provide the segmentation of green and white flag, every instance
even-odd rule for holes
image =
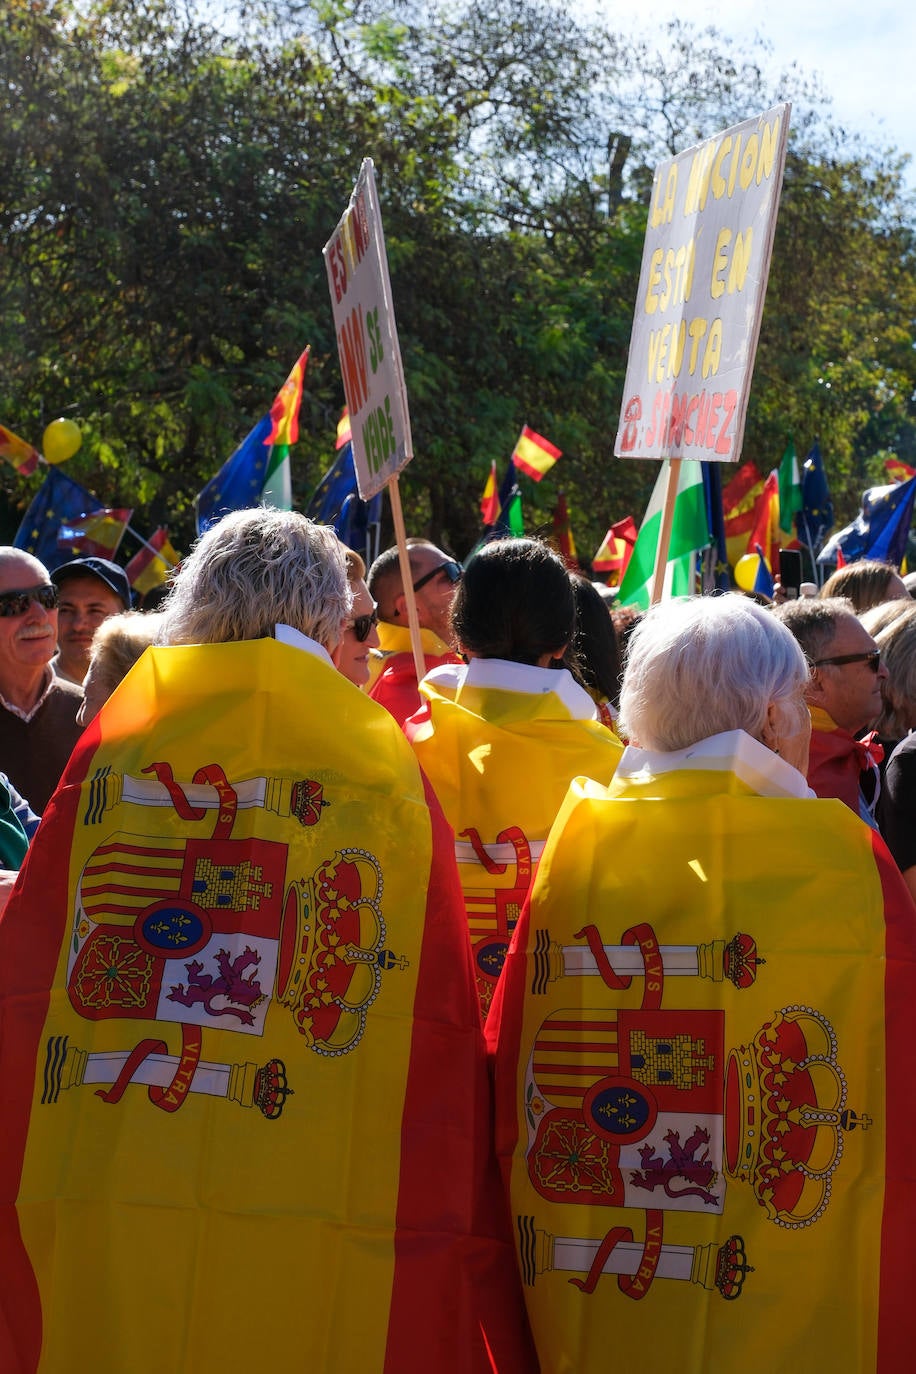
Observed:
[[[701,463],[695,460],[681,460],[676,501],[667,558],[664,597],[690,595],[694,589],[694,561],[696,552],[710,543]],[[616,603],[645,609],[649,606],[663,513],[668,465],[663,465],[657,478]]]

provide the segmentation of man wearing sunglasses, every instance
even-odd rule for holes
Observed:
[[[406,598],[401,574],[397,548],[393,547],[380,555],[370,568],[367,580],[369,591],[378,606],[380,647],[375,659],[375,679],[370,678],[369,694],[389,711],[401,724],[420,707],[420,698],[410,642]],[[443,664],[460,662],[453,649],[450,619],[451,607],[462,573],[461,564],[433,544],[423,540],[408,540],[408,550],[426,671]]]
[[[58,630],[58,595],[46,569],[35,557],[15,548],[0,546],[0,765],[35,812],[42,814],[81,731],[76,719],[82,700],[81,689],[56,677],[49,664],[56,650]]]
[[[807,779],[817,796],[840,798],[873,828],[877,828],[874,813],[880,791],[879,765],[884,751],[871,731],[882,710],[881,688],[888,675],[874,640],[855,615],[850,602],[839,598],[792,600],[775,612],[794,634],[812,667],[806,698],[813,722]]]

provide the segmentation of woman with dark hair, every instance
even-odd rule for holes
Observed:
[[[621,659],[617,636],[607,605],[599,592],[587,578],[573,574],[570,579],[576,606],[576,629],[565,663],[595,701],[602,723],[613,729],[619,700]]]
[[[489,543],[469,562],[452,607],[452,629],[466,664],[440,666],[425,677],[420,689],[428,704],[407,722],[407,734],[455,832],[457,857],[475,957],[475,971],[484,1015],[488,1010],[509,941],[550,827],[572,779],[582,773],[609,782],[621,753],[618,740],[598,719],[594,702],[561,663],[576,630],[575,602],[568,572],[559,557],[537,540],[512,539]]]

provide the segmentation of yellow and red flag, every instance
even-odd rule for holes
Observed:
[[[293,367],[286,381],[275,398],[270,410],[271,428],[264,442],[271,445],[288,447],[298,442],[298,423],[306,368],[310,351],[307,346]]]
[[[638,535],[638,530],[632,516],[629,515],[610,527],[592,561],[593,572],[612,575],[615,582],[619,584],[622,580],[634,548]]]
[[[12,464],[21,475],[27,476],[33,473],[41,460],[41,456],[37,450],[6,427],[0,425],[0,456]]]
[[[0,1369],[18,1374],[148,1374],[191,1369],[207,1374],[278,1370],[480,1371],[527,1368],[513,1256],[501,1233],[482,1038],[449,830],[396,723],[311,652],[268,641],[148,650],[84,734],[47,812],[0,928]]]
[[[335,451],[339,450],[352,440],[352,433],[348,407],[344,406],[337,426],[335,446]]]
[[[88,514],[61,524],[56,537],[57,546],[80,556],[96,556],[113,559],[119,547],[125,531],[134,512],[129,508],[100,508]]]
[[[748,539],[754,527],[756,506],[764,488],[764,478],[751,461],[743,464],[723,488],[722,502],[728,561],[733,565],[748,551]]]
[[[746,1374],[801,1368],[904,1374],[911,1367],[916,1328],[910,1281],[916,1259],[912,1142],[916,1136],[916,1095],[910,1089],[916,1010],[916,911],[882,841],[840,802],[811,799],[800,775],[740,731],[667,757],[628,749],[609,788],[578,778],[557,818],[513,942],[486,1029],[496,1054],[497,1148],[503,1162],[535,1341],[543,1370],[604,1371],[610,1349],[621,1368],[675,1369],[690,1374],[739,1368]]]
[[[553,514],[553,537],[555,545],[566,565],[571,570],[578,571],[579,567],[576,547],[572,531],[570,518],[565,493],[560,492]]]
[[[513,450],[512,461],[516,468],[525,473],[536,481],[540,481],[562,455],[561,451],[544,438],[525,425]]]
[[[160,526],[150,536],[146,544],[125,566],[125,572],[132,588],[141,595],[146,593],[163,583],[181,561],[181,556],[174,548],[169,540],[167,528]]]
[[[484,1015],[490,1006],[508,944],[549,831],[571,780],[581,773],[610,780],[622,752],[617,737],[595,719],[594,701],[567,673],[497,660],[473,659],[467,666],[455,665],[437,668],[420,685],[429,708],[407,724],[408,737],[455,833],[455,848],[471,939],[478,990]]]
[[[746,552],[753,553],[760,547],[771,571],[778,569],[778,555],[781,539],[778,471],[774,469],[766,479],[763,490],[756,503],[754,511],[754,522],[748,539]]]
[[[884,467],[889,477],[892,482],[905,482],[916,476],[916,470],[901,460],[896,458],[890,458],[885,461]]]
[[[491,460],[491,467],[480,502],[480,507],[482,519],[485,526],[490,526],[496,523],[499,516],[500,507],[495,460]]]

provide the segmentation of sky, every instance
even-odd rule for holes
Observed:
[[[623,7],[598,0],[605,19],[633,32],[648,31],[653,24],[678,16],[702,26],[710,24],[739,43],[761,36],[772,45],[772,63],[778,71],[794,60],[807,71],[817,72],[832,100],[836,122],[862,134],[882,146],[892,146],[916,158],[916,86],[912,59],[916,49],[916,5],[903,0],[891,4],[876,0],[867,5],[861,0],[732,0],[716,4],[706,0],[641,0],[627,11],[628,23],[622,24]],[[907,183],[916,188],[916,168],[910,164]]]

